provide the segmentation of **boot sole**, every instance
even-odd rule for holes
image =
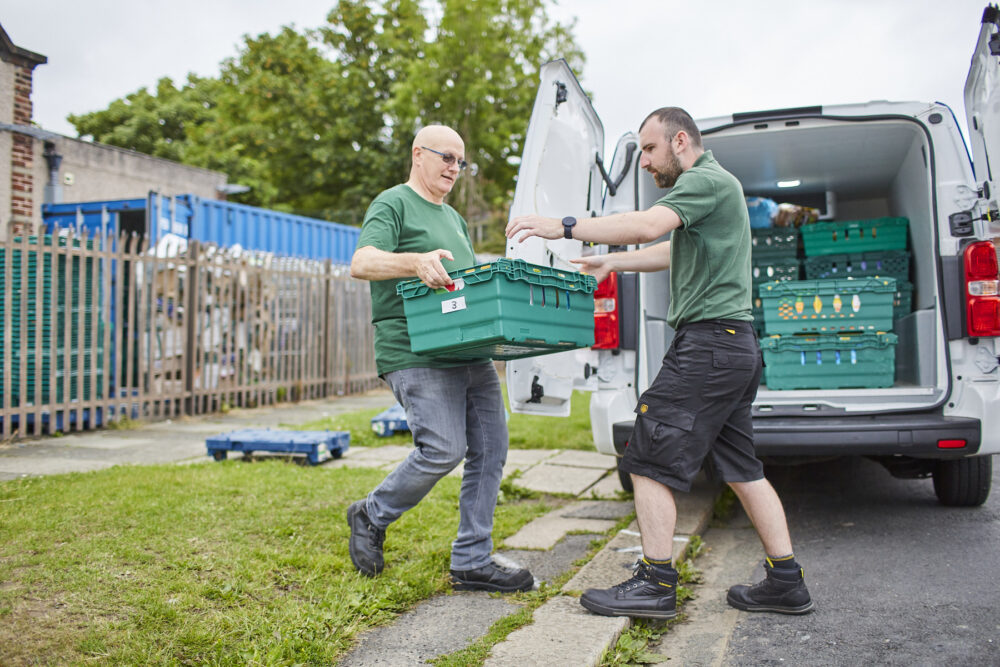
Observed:
[[[607,607],[593,602],[585,598],[581,597],[580,601],[582,606],[590,611],[600,615],[607,616],[641,618],[664,620],[669,620],[675,618],[677,614],[676,610],[670,611],[630,610],[626,610]]]
[[[503,586],[482,582],[471,582],[459,580],[452,578],[452,588],[456,591],[480,591],[510,593],[513,592],[526,592],[532,590],[534,586],[534,582],[525,586]]]
[[[381,572],[382,568],[367,568],[362,566],[359,562],[358,556],[356,554],[352,538],[354,533],[353,523],[355,518],[360,510],[360,508],[356,508],[355,505],[350,505],[347,510],[346,516],[351,534],[349,537],[349,555],[353,565],[362,574],[369,577],[374,577]]]
[[[810,612],[814,609],[814,604],[812,600],[805,604],[797,607],[773,605],[751,605],[735,599],[731,596],[727,595],[727,602],[733,607],[742,611],[755,612],[769,612],[793,615],[802,615]]]

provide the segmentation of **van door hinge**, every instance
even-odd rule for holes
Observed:
[[[556,81],[556,109],[561,104],[568,100],[568,90],[566,84],[560,81]]]

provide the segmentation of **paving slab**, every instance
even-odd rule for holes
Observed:
[[[337,663],[343,667],[379,666],[392,667],[408,667],[425,663],[435,657],[460,650],[485,634],[496,621],[517,611],[521,607],[505,597],[495,597],[483,592],[467,592],[435,597],[420,604],[412,610],[400,616],[392,625],[378,628],[359,637],[357,647]]]
[[[594,468],[602,470],[610,470],[616,468],[616,458],[593,451],[573,450],[564,450],[555,456],[547,460],[547,463],[554,465],[565,465],[569,466]]]
[[[578,496],[602,478],[606,471],[593,468],[573,467],[562,465],[552,465],[547,462],[542,462],[528,470],[516,480],[516,485],[532,490],[550,493],[560,493]]]
[[[612,499],[620,497],[624,492],[616,473],[611,473],[600,480],[588,490],[586,495],[590,497],[602,499]]]
[[[561,595],[553,598],[534,611],[532,623],[515,630],[502,642],[494,646],[489,657],[484,661],[484,667],[523,667],[527,665],[544,665],[548,667],[576,667],[599,664],[602,654],[613,644],[628,625],[628,619],[595,615],[584,609],[574,597]]]
[[[606,516],[587,516],[586,512],[588,503],[602,504],[597,501],[580,501],[551,512],[530,522],[504,541],[505,547],[521,549],[550,549],[570,532],[605,533],[614,527],[618,517]],[[626,516],[632,509],[618,508],[621,512],[620,516]]]
[[[583,500],[566,507],[559,513],[563,516],[575,518],[600,519],[607,519],[616,521],[626,516],[633,511],[634,505],[632,501],[603,501]]]
[[[57,474],[94,471],[112,467],[116,463],[102,460],[91,460],[75,458],[23,456],[5,456],[0,458],[0,473],[12,474],[19,476],[27,476]]]

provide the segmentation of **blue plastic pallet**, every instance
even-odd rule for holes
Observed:
[[[349,447],[350,434],[346,431],[289,431],[266,429],[242,429],[211,437],[206,440],[208,455],[217,460],[225,460],[229,451],[242,452],[246,457],[257,451],[274,452],[292,454],[306,454],[310,465],[317,465],[332,458],[340,458]]]
[[[371,422],[372,430],[380,437],[388,437],[397,432],[409,430],[405,412],[402,406],[398,402],[396,404],[372,418]]]

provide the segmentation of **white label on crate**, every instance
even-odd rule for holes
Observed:
[[[443,313],[455,312],[466,309],[466,305],[465,296],[443,301],[441,305]]]

